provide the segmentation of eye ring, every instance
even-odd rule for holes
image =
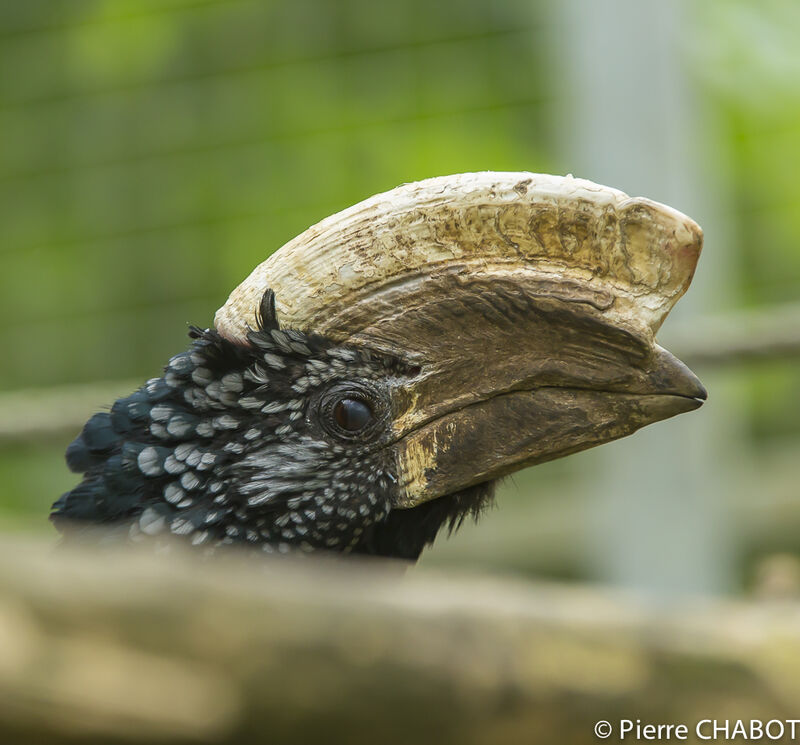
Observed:
[[[336,383],[321,395],[317,409],[320,423],[325,431],[339,439],[349,440],[370,441],[377,438],[383,430],[383,426],[387,418],[388,408],[381,395],[373,387],[362,382]]]

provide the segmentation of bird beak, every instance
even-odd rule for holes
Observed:
[[[547,360],[548,364],[519,367],[516,381],[505,379],[493,386],[499,368],[487,362],[481,371],[474,367],[473,374],[480,375],[481,393],[470,388],[467,395],[447,396],[451,389],[446,377],[412,382],[406,394],[418,403],[407,410],[408,423],[400,419],[400,436],[396,446],[402,490],[400,506],[412,506],[475,484],[501,477],[526,466],[537,464],[623,437],[648,424],[698,408],[706,397],[706,390],[690,370],[671,354],[657,346],[647,350],[631,339],[631,347],[642,350],[642,356],[629,354],[623,347],[603,344],[591,332],[573,340],[571,360],[559,355],[559,349],[546,346],[530,360]],[[423,394],[429,406],[419,406]]]
[[[216,327],[226,337],[244,344],[265,288],[276,292],[276,311],[281,325],[312,331],[402,358],[417,373],[391,384],[394,447],[400,485],[397,507],[410,507],[511,472],[625,436],[643,426],[697,408],[707,396],[702,384],[682,363],[655,343],[655,331],[691,281],[702,243],[702,231],[691,219],[668,207],[583,180],[523,173],[480,173],[447,177],[401,186],[324,220],[289,243],[254,271],[217,314]]]

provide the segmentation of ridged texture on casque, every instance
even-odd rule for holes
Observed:
[[[247,329],[255,327],[255,315],[264,290],[271,287],[277,295],[277,316],[282,326],[312,330],[343,342],[358,333],[353,319],[371,316],[358,306],[370,303],[384,285],[396,287],[422,273],[469,271],[490,278],[518,277],[521,271],[537,281],[574,282],[609,299],[605,312],[610,321],[651,337],[691,281],[702,243],[702,231],[694,221],[670,207],[581,179],[520,172],[484,172],[447,176],[404,185],[375,196],[321,221],[290,241],[259,266],[234,291],[216,315],[215,325],[223,337],[245,344]]]

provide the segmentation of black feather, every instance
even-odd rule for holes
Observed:
[[[453,530],[470,514],[477,515],[492,499],[494,484],[482,484],[410,509],[396,509],[398,483],[395,458],[385,427],[391,416],[389,403],[376,439],[338,439],[323,427],[322,399],[344,383],[372,390],[375,404],[388,399],[387,386],[418,375],[420,369],[376,352],[339,344],[323,337],[278,327],[274,294],[268,290],[262,297],[257,316],[258,329],[248,331],[248,344],[234,344],[212,329],[190,327],[191,347],[170,360],[161,377],[149,380],[139,390],[113,404],[110,413],[95,414],[67,450],[68,467],[83,474],[83,482],[54,502],[52,518],[60,531],[72,524],[102,523],[115,526],[135,540],[170,532],[211,548],[237,542],[271,552],[328,550],[415,559],[444,526]]]
[[[81,437],[89,451],[93,453],[104,452],[112,448],[117,442],[119,438],[112,425],[110,414],[106,413],[99,413],[91,417],[84,427]]]
[[[271,289],[267,289],[262,296],[257,315],[258,330],[262,331],[266,331],[279,328],[275,306],[275,294]]]
[[[446,526],[451,533],[459,528],[467,517],[476,519],[493,504],[496,482],[490,481],[473,486],[456,493],[438,498],[409,509],[395,509],[390,512],[386,521],[377,524],[364,534],[362,541],[353,549],[354,553],[373,555],[409,560],[416,560],[426,546],[431,545],[442,528]]]
[[[93,461],[92,456],[82,437],[79,436],[71,442],[67,448],[65,455],[67,464],[70,470],[77,473],[82,473],[87,471],[90,467]]]

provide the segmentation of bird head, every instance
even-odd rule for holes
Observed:
[[[695,375],[654,341],[660,323],[690,283],[702,242],[702,232],[690,218],[663,205],[571,177],[489,172],[430,179],[377,195],[308,229],[257,267],[216,314],[214,329],[194,329],[191,349],[171,359],[163,375],[90,420],[66,454],[71,468],[85,474],[83,482],[54,505],[57,525],[88,521],[123,525],[133,537],[174,533],[206,546],[246,541],[267,551],[330,550],[416,558],[444,524],[455,525],[490,501],[495,481],[519,469],[622,437],[645,425],[699,407],[706,394]]]

